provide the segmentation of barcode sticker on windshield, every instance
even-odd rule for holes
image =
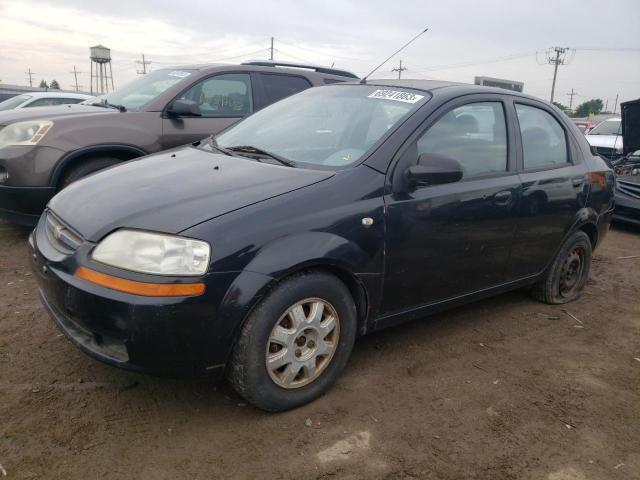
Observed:
[[[172,71],[167,74],[170,76],[181,78],[185,78],[191,74],[190,72],[182,71]]]
[[[376,98],[380,99],[393,100],[413,104],[421,100],[425,96],[407,92],[399,91],[383,89],[378,89],[369,95],[368,98]]]

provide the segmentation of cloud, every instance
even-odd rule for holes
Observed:
[[[64,87],[72,83],[71,71],[75,65],[83,72],[89,72],[88,47],[100,43],[112,48],[114,78],[118,86],[136,76],[136,62],[142,53],[152,61],[151,69],[183,63],[204,63],[222,60],[233,64],[251,58],[266,58],[271,35],[275,37],[276,58],[287,60],[297,59],[342,67],[364,74],[422,28],[429,25],[430,31],[400,55],[408,69],[405,76],[472,82],[475,75],[484,75],[524,81],[526,92],[548,98],[553,70],[544,60],[544,50],[553,45],[576,47],[609,47],[613,50],[578,49],[572,64],[560,67],[556,99],[567,104],[566,92],[574,88],[579,92],[578,102],[594,97],[613,100],[619,92],[621,100],[640,97],[640,36],[632,34],[640,23],[640,4],[635,0],[609,1],[604,9],[602,2],[540,0],[525,2],[512,2],[501,0],[429,2],[422,0],[397,2],[334,0],[314,3],[290,0],[229,2],[197,0],[187,2],[112,0],[108,2],[77,0],[58,0],[54,2],[5,0],[0,7],[0,79],[6,83],[24,84],[26,68],[38,72],[37,78],[58,79]],[[391,77],[395,59],[376,73],[377,77]],[[89,83],[88,73],[80,76],[84,85]],[[633,48],[622,52],[621,47]]]

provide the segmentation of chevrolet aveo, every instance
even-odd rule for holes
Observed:
[[[556,304],[578,299],[587,281],[593,249],[603,241],[612,215],[614,175],[602,159],[593,155],[583,135],[558,109],[526,95],[484,87],[423,81],[371,81],[312,88],[262,110],[211,139],[108,169],[71,185],[52,199],[29,240],[41,297],[55,323],[78,348],[100,361],[131,370],[160,374],[225,376],[242,397],[268,411],[284,410],[309,402],[329,390],[345,366],[357,336],[511,289],[529,287],[537,300]]]

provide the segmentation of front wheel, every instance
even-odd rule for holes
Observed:
[[[539,301],[551,304],[562,304],[575,300],[581,296],[588,279],[591,264],[592,248],[589,237],[583,231],[578,231],[569,237],[562,246],[553,263],[540,281],[532,288],[532,296]]]
[[[248,401],[260,408],[270,411],[280,411],[296,407],[314,400],[326,392],[334,383],[346,364],[354,344],[357,326],[355,305],[348,289],[337,277],[319,272],[305,272],[286,279],[270,292],[248,317],[232,354],[228,377],[235,390]]]

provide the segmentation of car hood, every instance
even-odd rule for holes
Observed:
[[[632,101],[621,103],[622,115],[622,134],[624,141],[624,155],[640,150],[640,99]]]
[[[99,107],[90,105],[70,104],[71,105],[49,106],[26,108],[22,108],[4,111],[0,112],[0,125],[4,126],[16,122],[37,119],[41,119],[54,120],[60,117],[74,115],[79,116],[91,114],[116,114],[120,113],[117,109]]]
[[[173,233],[177,233],[204,221],[238,209],[330,178],[335,172],[288,167],[259,162],[254,160],[207,152],[191,147],[182,148],[146,157],[96,173],[65,188],[50,201],[49,208],[65,222],[89,241],[96,241],[117,228],[126,227]]]
[[[616,148],[622,148],[623,144],[623,137],[620,135],[586,135],[585,137],[591,146],[597,147]]]

